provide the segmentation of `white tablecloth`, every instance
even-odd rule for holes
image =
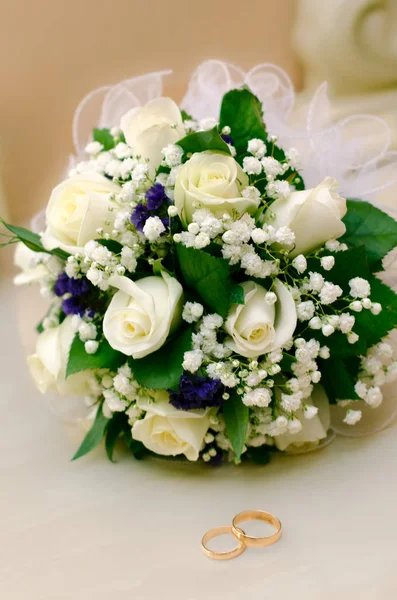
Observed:
[[[0,393],[2,432],[0,440],[0,598],[6,600],[107,600],[115,598],[181,600],[265,600],[340,600],[394,600],[397,596],[397,481],[396,477],[397,425],[373,437],[357,439],[338,439],[324,450],[301,456],[277,458],[268,466],[210,468],[194,465],[172,464],[159,460],[136,461],[123,454],[115,465],[108,462],[102,449],[76,462],[69,461],[79,441],[79,432],[69,430],[48,411],[43,397],[34,389],[24,365],[24,356],[16,333],[14,292],[0,287],[1,376]],[[269,548],[248,550],[240,558],[225,562],[211,561],[202,554],[199,541],[208,528],[229,523],[235,513],[247,508],[259,508],[275,513],[284,523],[284,534],[279,543]]]

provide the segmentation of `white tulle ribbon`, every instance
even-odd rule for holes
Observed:
[[[54,416],[60,421],[71,424],[80,423],[84,426],[84,423],[92,419],[93,411],[95,412],[95,407],[88,405],[82,397],[61,396],[53,392],[50,392],[45,395],[46,402],[48,407]]]
[[[246,73],[233,65],[219,61],[206,61],[199,66],[191,78],[186,94],[181,103],[182,107],[196,118],[207,116],[218,118],[222,96],[229,90],[246,85],[255,93],[262,103],[266,125],[269,131],[279,137],[280,144],[286,148],[293,146],[297,148],[301,157],[301,168],[307,187],[312,187],[328,175],[338,180],[342,194],[352,197],[364,197],[376,203],[374,195],[397,183],[397,153],[389,150],[391,138],[390,128],[382,118],[370,115],[353,115],[336,123],[332,122],[326,83],[320,85],[309,104],[303,106],[296,102],[293,86],[288,76],[282,69],[270,64],[258,65]]]
[[[73,118],[72,133],[76,155],[80,156],[94,127],[105,127],[112,128],[120,125],[121,117],[131,109],[145,104],[151,100],[162,95],[164,76],[171,74],[170,69],[147,74],[122,81],[115,85],[106,85],[92,91],[83,98],[76,110]]]
[[[329,104],[326,83],[320,85],[309,104],[302,106],[296,100],[293,85],[287,74],[277,66],[270,64],[257,65],[246,74],[241,68],[226,62],[215,60],[208,60],[199,65],[190,79],[181,107],[198,120],[207,117],[218,118],[222,99],[228,91],[246,85],[255,93],[262,103],[266,125],[269,131],[277,135],[282,146],[298,148],[301,158],[301,168],[307,187],[313,187],[326,176],[331,176],[338,180],[341,193],[350,197],[362,197],[376,203],[376,194],[397,183],[397,152],[389,151],[391,135],[389,127],[383,119],[370,115],[354,115],[333,124]],[[172,71],[158,71],[123,81],[115,85],[107,85],[92,91],[82,100],[75,113],[73,121],[73,139],[77,158],[81,158],[83,149],[93,128],[119,126],[122,115],[132,108],[142,105],[162,94],[164,77]]]
[[[223,95],[232,89],[241,87],[245,81],[245,73],[238,67],[226,62],[215,60],[202,62],[192,75],[188,86],[187,91],[181,102],[181,107],[189,114],[198,120],[210,117],[217,119],[219,116],[221,102]]]

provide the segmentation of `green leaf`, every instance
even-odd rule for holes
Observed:
[[[138,460],[142,460],[148,453],[147,448],[140,442],[132,438],[131,428],[127,421],[124,426],[123,435],[124,433],[124,440],[127,447],[132,453],[134,457]]]
[[[308,329],[303,335],[307,340],[313,338],[319,341],[321,345],[326,345],[330,350],[331,355],[342,358],[360,355],[365,355],[367,350],[367,344],[365,336],[360,336],[359,340],[354,344],[350,344],[347,339],[346,335],[338,331],[327,337],[324,336],[321,331],[317,331]],[[358,333],[356,325],[352,330],[357,333]],[[358,313],[354,313],[355,318]]]
[[[123,354],[113,349],[105,339],[100,342],[97,352],[93,354],[86,353],[84,343],[80,341],[78,334],[74,338],[71,346],[66,371],[66,378],[75,373],[89,369],[108,369],[114,371],[127,361],[127,357]]]
[[[35,252],[41,252],[53,255],[63,260],[67,259],[69,255],[68,253],[58,248],[51,250],[45,249],[38,234],[34,233],[27,229],[22,227],[10,225],[1,219],[1,223],[10,231],[22,242],[30,249]]]
[[[171,276],[175,275],[165,267],[163,263],[164,259],[165,258],[156,258],[158,259],[153,259],[153,262],[151,263],[154,275],[161,276],[161,273],[164,272],[168,273]]]
[[[365,246],[359,245],[348,250],[341,252],[334,253],[335,261],[334,267],[329,271],[325,271],[320,268],[320,269],[326,280],[338,283],[342,288],[344,282],[348,283],[353,278],[358,276],[367,279],[370,275],[367,252]],[[324,255],[329,255],[328,250]]]
[[[321,331],[317,331],[309,330],[302,335],[307,339],[313,337],[318,340],[321,344],[329,347],[332,356],[336,356],[340,358],[358,356],[364,356],[369,348],[378,343],[393,329],[397,326],[397,297],[396,293],[376,277],[370,276],[368,280],[371,286],[371,291],[370,298],[372,302],[379,302],[382,306],[382,310],[379,315],[373,315],[370,310],[364,309],[359,313],[351,311],[347,308],[346,311],[351,313],[355,318],[355,324],[352,330],[359,335],[359,340],[353,344],[349,344],[345,335],[338,331],[328,337],[324,337]],[[341,256],[347,252],[341,252]],[[332,269],[327,276],[332,273]],[[343,286],[342,282],[338,282]]]
[[[3,222],[6,228],[10,231],[21,241],[30,249],[35,252],[46,252],[41,242],[40,236],[36,233],[34,233],[22,227],[13,226],[13,225]]]
[[[259,227],[261,227],[264,219],[262,218],[265,212],[269,207],[268,203],[263,203],[265,204],[260,205],[253,215],[252,215]],[[266,186],[267,184],[267,179],[266,181]]]
[[[73,457],[72,461],[77,459],[85,455],[98,446],[101,442],[106,432],[107,427],[110,420],[104,416],[101,403],[98,407],[96,417],[92,426],[84,438],[79,448]]]
[[[43,320],[44,322],[45,317],[43,317],[36,326],[36,332],[39,334],[43,333],[44,329],[43,324]]]
[[[121,254],[122,249],[123,247],[121,243],[115,240],[97,239],[96,242],[105,247],[109,250],[115,254]]]
[[[238,90],[233,90],[224,95],[222,102],[220,116],[220,129],[228,125],[231,129],[231,136],[238,154],[246,152],[249,139],[257,138],[266,141],[267,135],[263,121],[262,105],[256,96],[246,88]]]
[[[370,298],[372,302],[379,302],[382,306],[382,311],[377,315],[373,315],[370,310],[364,309],[359,313],[354,313],[356,321],[354,331],[360,336],[360,340],[364,340],[367,347],[368,348],[380,342],[383,337],[397,325],[397,296],[395,292],[375,277],[371,277],[369,281],[371,288]]]
[[[223,152],[230,155],[230,150],[228,145],[221,137],[216,126],[212,129],[207,131],[198,132],[190,134],[177,142],[177,145],[181,146],[186,154],[189,153],[195,153],[210,150],[215,150]]]
[[[156,176],[163,173],[169,174],[171,170],[171,168],[165,165],[160,164],[156,172]]]
[[[223,412],[226,426],[226,431],[234,451],[236,463],[240,462],[241,454],[245,443],[248,427],[249,411],[248,407],[244,405],[240,397],[236,392],[232,391],[229,399],[225,401]]]
[[[231,301],[231,292],[234,286],[230,279],[230,268],[228,262],[222,258],[213,257],[204,251],[193,248],[188,248],[180,244],[176,244],[176,250],[182,275],[187,287],[196,291],[208,307],[225,318],[228,313]]]
[[[103,150],[106,151],[113,149],[115,146],[115,140],[111,134],[109,129],[105,128],[101,129],[95,128],[93,131],[93,140],[102,144],[103,146]]]
[[[181,110],[181,114],[183,122],[184,121],[189,120],[193,120],[193,117],[185,111],[183,110]]]
[[[355,391],[354,386],[357,381],[360,364],[360,357],[352,357],[342,359],[338,357],[332,357],[321,362],[321,369],[322,375],[321,382],[331,403],[335,403],[338,400],[354,400],[359,398]]]
[[[244,304],[245,300],[244,291],[241,285],[237,284],[231,287],[230,296],[230,304]]]
[[[187,327],[165,345],[155,352],[140,359],[128,359],[131,369],[140,385],[154,390],[161,389],[177,389],[180,378],[183,373],[182,365],[184,353],[191,349],[192,341],[192,327]]]
[[[320,258],[313,258],[308,260],[308,270],[322,274],[325,279],[341,286],[345,293],[349,293],[350,289],[349,283],[350,279],[358,276],[367,279],[370,277],[367,252],[365,246],[359,245],[348,250],[334,253],[325,250],[321,252],[321,256],[333,255],[335,259],[335,265],[331,270],[326,271],[321,267]]]
[[[283,356],[282,360],[280,364],[282,371],[283,372],[293,373],[292,366],[296,362],[296,358],[286,352],[283,352]]]
[[[397,222],[385,213],[371,204],[358,200],[348,199],[347,204],[348,210],[343,220],[346,226],[346,234],[340,239],[349,245],[356,246],[364,245],[366,249],[371,272],[375,272],[382,269],[382,260],[397,244]]]
[[[270,463],[272,456],[272,454],[268,447],[264,446],[258,447],[250,447],[244,455],[244,459],[246,458],[256,464],[264,465]]]
[[[266,129],[263,119],[262,105],[258,98],[247,88],[232,90],[225,95],[222,102],[219,128],[221,129],[226,126],[230,127],[234,145],[236,149],[238,162],[242,164],[245,156],[250,156],[247,152],[248,143],[250,139],[257,138],[266,142],[268,155],[273,157],[279,161],[285,160],[286,156],[284,150],[272,142],[268,142]],[[282,179],[286,179],[299,190],[305,189],[305,185],[301,174],[289,168],[288,171],[283,175]],[[256,177],[252,177],[252,183],[263,193],[265,193],[266,181],[255,182]]]
[[[286,172],[282,177],[279,177],[279,179],[287,180],[298,190],[305,190],[305,183],[302,174],[299,172],[290,168]],[[279,154],[280,149],[278,147],[274,147],[278,149],[276,150],[273,156],[275,157],[276,154]],[[285,154],[282,150],[283,157],[278,160],[285,160]]]
[[[125,424],[128,419],[124,412],[115,412],[112,417],[109,421],[106,431],[105,447],[107,455],[110,461],[113,462],[113,455],[116,444],[119,437],[122,433],[124,429]]]

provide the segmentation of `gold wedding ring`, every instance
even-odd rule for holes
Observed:
[[[275,543],[280,539],[282,532],[282,525],[279,519],[273,515],[264,511],[258,510],[249,510],[241,512],[235,516],[232,522],[232,532],[235,537],[247,547],[264,547],[269,546]],[[238,524],[251,520],[258,520],[263,521],[272,525],[276,528],[276,532],[270,536],[264,537],[257,537],[246,535],[244,531],[238,527]]]
[[[212,529],[207,532],[202,539],[202,548],[204,553],[210,558],[214,560],[228,560],[236,557],[242,554],[246,549],[246,544],[239,539],[239,545],[235,548],[229,551],[221,552],[216,552],[208,549],[206,545],[209,540],[220,535],[227,534],[233,534],[232,526],[228,525],[229,526],[223,526]]]

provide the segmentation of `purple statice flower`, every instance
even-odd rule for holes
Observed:
[[[234,141],[232,137],[230,135],[224,134],[220,136],[222,137],[222,138],[227,144],[234,145]]]
[[[63,272],[59,274],[57,279],[54,285],[54,292],[56,296],[61,297],[67,293],[69,292],[68,285],[69,287],[69,282],[70,278],[68,276],[65,272]]]
[[[165,235],[167,232],[169,228],[170,222],[170,218],[168,217],[160,217],[160,219],[162,222],[165,228],[165,231],[160,235]]]
[[[90,290],[90,286],[89,281],[84,277],[79,278],[70,278],[69,282],[68,291],[71,295],[77,297],[86,295]]]
[[[81,298],[72,296],[62,301],[62,308],[63,312],[67,315],[78,315],[83,316],[86,309],[83,302],[82,302]]]
[[[87,294],[90,290],[90,286],[89,282],[85,277],[79,278],[71,278],[63,271],[58,277],[54,285],[54,293],[59,297],[63,297],[67,292],[73,296],[83,296]]]
[[[71,278],[65,273],[61,273],[58,277],[54,285],[54,292],[58,297],[69,296],[62,301],[62,310],[67,315],[73,315],[78,314],[81,316],[85,313],[87,309],[90,309],[92,317],[96,312],[90,307],[90,304],[93,300],[93,287],[85,277],[77,278]]]
[[[155,211],[159,209],[162,205],[164,201],[168,201],[169,200],[166,195],[164,186],[159,183],[155,183],[152,187],[148,189],[145,195],[147,202],[147,207],[149,211]]]
[[[202,408],[222,406],[223,402],[222,395],[224,391],[224,387],[220,380],[211,379],[198,375],[189,375],[183,374],[179,382],[179,391],[170,391],[170,402],[175,408],[183,410],[190,410]]]
[[[138,231],[143,231],[143,228],[149,216],[147,207],[142,204],[138,204],[133,211],[130,218],[131,223],[133,224]]]

